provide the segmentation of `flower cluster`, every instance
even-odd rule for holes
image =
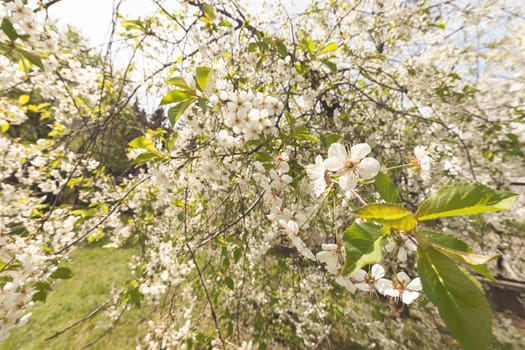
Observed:
[[[252,91],[242,91],[239,93],[227,93],[223,92],[220,97],[226,103],[226,107],[223,112],[223,117],[224,123],[235,135],[242,136],[246,142],[258,138],[260,134],[270,134],[275,133],[275,117],[281,113],[283,109],[283,103],[274,97],[265,95],[259,92],[254,94]]]
[[[344,145],[339,143],[333,143],[328,150],[328,157],[323,161],[321,157],[317,155],[314,165],[309,165],[306,167],[307,175],[309,176],[314,193],[318,197],[324,192],[331,179],[337,183],[344,192],[349,193],[355,189],[358,183],[358,179],[362,178],[366,180],[374,178],[378,173],[380,169],[380,163],[375,159],[367,156],[371,150],[370,146],[365,143],[358,144],[351,147],[350,152],[346,149]]]

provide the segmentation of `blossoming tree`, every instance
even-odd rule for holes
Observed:
[[[111,44],[102,62],[87,62],[59,42],[56,31],[34,16],[54,3],[13,0],[1,5],[0,58],[1,193],[0,222],[0,339],[28,320],[32,303],[43,301],[58,279],[71,277],[71,270],[60,266],[72,250],[87,241],[103,240],[112,248],[131,243],[142,248],[131,262],[135,277],[115,292],[109,315],[116,322],[129,306],[139,306],[144,301],[161,305],[141,346],[152,349],[212,348],[334,348],[334,333],[342,322],[352,341],[367,329],[357,321],[372,318],[369,303],[380,309],[389,303],[424,309],[430,300],[453,336],[466,349],[488,349],[492,341],[492,310],[479,280],[496,281],[487,264],[498,256],[495,244],[513,242],[515,249],[524,244],[514,233],[524,222],[522,202],[509,188],[524,171],[524,42],[518,35],[524,27],[523,9],[505,1],[315,1],[298,14],[291,6],[275,2],[259,4],[259,12],[250,11],[250,3],[226,0],[181,0],[174,9],[162,0],[153,0],[159,11],[146,18],[115,17],[112,41],[130,44],[129,64],[119,72],[111,64]],[[162,126],[130,141],[128,154],[136,168],[117,181],[97,162],[94,148],[104,132],[139,92],[157,97],[168,115]],[[386,339],[380,329],[361,343],[397,347],[403,339]],[[493,228],[481,237],[475,223],[480,220]],[[478,215],[511,209],[507,214]]]

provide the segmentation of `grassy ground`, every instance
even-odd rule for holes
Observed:
[[[112,285],[122,286],[131,277],[128,263],[130,256],[134,253],[133,249],[106,249],[98,247],[78,249],[73,255],[73,261],[69,266],[75,275],[72,279],[61,281],[49,295],[45,304],[39,302],[31,310],[33,314],[28,324],[24,327],[13,331],[9,339],[0,345],[0,350],[21,349],[81,349],[107,331],[111,323],[108,317],[103,312],[51,340],[46,339],[75,321],[84,317],[109,297]],[[93,345],[90,349],[134,349],[138,339],[145,335],[146,323],[151,310],[146,306],[139,310],[135,309],[125,312],[116,328]]]
[[[33,315],[27,325],[12,332],[10,338],[0,345],[0,350],[26,350],[33,349],[58,350],[81,349],[96,340],[107,331],[111,323],[105,313],[103,312],[50,340],[45,340],[72,323],[84,317],[109,297],[112,285],[121,286],[131,277],[128,261],[135,251],[131,249],[104,249],[99,247],[79,248],[73,255],[73,262],[68,265],[76,275],[72,279],[61,281],[49,295],[46,304],[38,303],[31,310]],[[441,322],[427,312],[417,313],[413,311],[411,317],[403,320],[402,338],[409,342],[404,345],[414,349],[457,349],[457,343],[450,337]],[[124,313],[117,326],[93,345],[89,349],[135,349],[138,340],[143,338],[146,332],[147,320],[151,319],[154,308],[143,304],[141,309],[132,309]],[[517,350],[525,348],[525,326],[516,325],[513,318],[502,318],[503,314],[496,314],[494,330],[497,340],[491,349]],[[331,341],[337,348],[366,349],[357,344],[349,342],[348,328],[343,327],[334,331]],[[443,332],[440,345],[428,340],[431,335],[425,333],[425,329]],[[398,328],[389,330],[385,336],[397,339],[401,336]],[[442,325],[437,328],[431,326],[425,327],[426,323],[436,324]],[[393,326],[400,324],[388,320],[384,321]],[[354,334],[360,340],[364,334]]]

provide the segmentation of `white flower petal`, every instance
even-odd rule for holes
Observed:
[[[345,287],[346,289],[352,293],[354,293],[356,290],[356,286],[347,278],[342,276],[338,276],[335,278],[335,282],[341,286]]]
[[[372,267],[371,272],[371,276],[375,279],[373,280],[377,280],[383,277],[385,273],[385,271],[383,267],[379,264],[374,264]]]
[[[357,185],[358,177],[354,172],[347,172],[341,176],[338,181],[339,184],[341,188],[345,191],[351,191],[351,190],[355,189],[356,185]]]
[[[325,159],[323,164],[329,171],[336,172],[340,171],[344,166],[344,162],[335,157],[330,157],[326,159]]]
[[[342,144],[338,143],[334,143],[329,147],[328,154],[329,158],[334,158],[338,159],[341,163],[345,162],[348,158],[348,154],[345,147]]]
[[[413,280],[407,285],[406,289],[410,291],[415,291],[419,292],[422,291],[422,287],[420,278],[418,277]]]
[[[366,283],[363,282],[355,284],[356,289],[357,289],[364,292],[370,292],[370,286]]]
[[[367,276],[367,272],[365,270],[361,269],[357,271],[351,276],[355,281],[360,282],[364,281],[365,277]]]
[[[335,252],[327,251],[320,251],[322,252],[318,252],[316,256],[318,261],[322,263],[324,263],[330,266],[334,266],[337,265],[338,259],[338,255],[333,253]]]
[[[365,143],[360,143],[362,144],[357,144],[352,147],[351,149],[350,156],[351,160],[355,160],[354,161],[363,159],[365,157],[370,153],[371,149],[369,145]]]
[[[403,271],[398,273],[397,273],[396,277],[398,281],[404,284],[409,282],[410,281],[410,277],[404,272]]]
[[[400,262],[406,262],[407,260],[407,252],[405,248],[404,247],[400,247],[398,251],[397,257]]]
[[[384,244],[384,248],[389,254],[396,246],[395,242],[393,240],[389,240],[387,244],[385,246]]]
[[[321,196],[324,192],[326,188],[326,181],[325,183],[324,179],[318,179],[320,180],[311,183],[311,186],[314,194],[317,198]]]
[[[393,283],[391,280],[385,279],[380,279],[375,283],[375,287],[378,292],[383,295],[396,298],[399,297],[399,291],[393,287]]]
[[[294,234],[296,235],[299,231],[299,227],[297,223],[295,221],[291,220],[287,222],[288,232],[290,234]]]
[[[402,302],[407,305],[412,303],[413,301],[419,297],[420,293],[418,292],[413,292],[406,290],[402,292],[401,298]]]
[[[311,260],[315,260],[315,256],[302,240],[300,237],[296,236],[295,237],[291,237],[291,240],[293,244],[303,256]]]
[[[404,246],[408,251],[415,252],[417,249],[417,245],[411,240],[407,238],[406,238],[404,242]]]
[[[323,243],[321,246],[322,249],[328,251],[333,251],[338,249],[338,245],[336,244],[327,244]]]
[[[421,146],[416,146],[414,149],[414,155],[420,160],[427,155],[426,148],[427,147]]]
[[[326,169],[323,163],[322,156],[318,155],[315,161],[315,165],[311,164],[306,167],[307,176],[308,176],[310,180],[310,184],[313,190],[316,197],[318,197],[325,191],[326,187],[325,175]]]
[[[365,179],[370,179],[375,177],[378,173],[380,169],[380,163],[375,159],[370,157],[366,157],[368,158],[364,158],[359,164],[358,167],[359,175]]]

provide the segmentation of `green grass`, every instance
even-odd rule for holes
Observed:
[[[80,248],[72,254],[72,263],[65,265],[73,271],[74,275],[72,279],[61,281],[56,284],[53,291],[48,295],[46,303],[37,302],[31,310],[32,317],[26,326],[14,330],[9,338],[0,345],[0,350],[17,349],[25,350],[32,349],[80,349],[101,336],[108,329],[111,322],[106,313],[102,312],[51,340],[46,339],[77,320],[81,319],[110,297],[112,285],[120,287],[132,277],[128,265],[129,259],[135,251],[131,249],[106,249],[99,247]],[[140,310],[134,309],[125,312],[118,324],[112,331],[94,344],[90,349],[134,349],[138,342],[146,333],[146,324],[152,311],[151,307],[143,306]]]
[[[28,324],[24,327],[14,330],[9,338],[0,345],[0,350],[54,349],[58,350],[81,349],[97,339],[107,331],[110,321],[104,311],[51,340],[46,339],[72,323],[84,317],[110,297],[112,285],[121,286],[132,277],[128,264],[130,257],[137,251],[133,249],[106,249],[98,247],[80,248],[72,254],[72,263],[64,265],[72,269],[74,275],[71,279],[59,282],[48,296],[46,303],[38,303],[30,310],[33,314]],[[394,339],[403,338],[408,346],[415,349],[457,348],[457,343],[450,337],[438,317],[425,309],[412,310],[410,318],[403,318],[404,328],[403,335],[399,334],[398,323],[391,321],[398,317],[393,314],[389,316],[388,304],[378,310],[373,300],[362,296],[356,301],[349,299],[348,303],[362,303],[371,304],[370,308],[363,308],[362,311],[382,310],[377,316],[378,320],[387,316],[384,336]],[[137,344],[146,334],[147,321],[157,316],[158,307],[144,305],[139,309],[134,308],[124,313],[117,326],[88,349],[116,349],[120,350],[135,349]],[[360,345],[353,340],[360,339],[366,342],[367,332],[363,326],[353,329],[354,326],[345,322],[346,317],[341,313],[337,326],[331,336],[331,343],[337,348],[365,349],[369,347]],[[510,323],[500,324],[499,319],[502,315],[497,314],[494,326],[497,341],[493,345],[493,349],[522,349],[525,343],[525,332],[510,328]],[[440,343],[428,342],[428,330],[441,333]],[[285,339],[286,345],[290,347],[289,339]]]

